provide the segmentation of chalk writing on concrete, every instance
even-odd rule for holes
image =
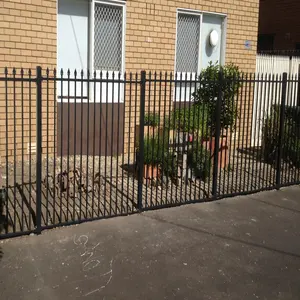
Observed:
[[[73,239],[74,244],[79,247],[81,247],[80,256],[81,258],[82,256],[82,270],[85,272],[89,272],[89,271],[98,267],[101,267],[101,261],[100,257],[102,257],[102,255],[97,255],[96,257],[96,252],[99,247],[102,243],[100,242],[93,246],[88,246],[89,238],[87,235],[81,235],[78,237],[75,235]],[[101,277],[105,278],[104,284],[103,284],[99,287],[90,291],[84,295],[88,296],[98,292],[104,289],[111,281],[113,277],[113,260],[112,258],[109,262],[109,270],[101,274],[99,274],[99,277]]]

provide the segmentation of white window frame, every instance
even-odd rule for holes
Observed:
[[[94,72],[94,17],[95,5],[96,3],[108,5],[116,7],[122,7],[123,16],[122,33],[122,60],[121,64],[122,64],[120,72],[121,72],[121,76],[124,75],[125,69],[125,49],[126,27],[126,1],[114,0],[92,0],[90,3],[89,26],[90,30],[88,31],[90,32],[89,37],[90,45],[89,58],[89,68],[91,72]]]
[[[176,29],[175,48],[175,55],[174,74],[177,74],[176,68],[177,60],[177,48],[178,30],[178,17],[180,13],[182,14],[195,15],[200,17],[200,21],[199,40],[199,44],[198,61],[197,72],[198,74],[200,70],[201,52],[201,37],[202,39],[201,32],[201,27],[203,15],[200,11],[187,9],[183,9],[179,8],[176,12]],[[182,72],[184,76],[184,74],[187,72]]]
[[[202,41],[202,32],[203,16],[206,15],[213,15],[223,17],[222,27],[223,31],[223,36],[221,42],[221,46],[222,52],[221,50],[220,64],[223,65],[225,64],[226,43],[227,21],[227,15],[222,13],[217,13],[198,10],[187,9],[183,8],[177,8],[176,15],[176,28],[175,49],[175,55],[174,70],[174,74],[176,74],[176,68],[177,52],[177,48],[178,26],[178,16],[180,13],[200,16],[200,22],[199,43],[198,65],[197,70],[199,74],[201,70],[201,61],[202,53],[201,49]]]
[[[223,29],[222,36],[221,45],[220,64],[223,65],[225,64],[226,44],[227,19],[227,14],[209,12],[182,8],[177,8],[176,13],[176,27],[175,50],[175,54],[174,69],[175,79],[178,79],[177,74],[178,73],[182,74],[182,80],[186,79],[187,81],[192,80],[196,80],[196,76],[201,73],[202,65],[201,67],[202,61],[202,35],[203,15],[212,15],[219,16],[223,18],[222,25],[222,31]],[[183,14],[193,15],[200,16],[199,47],[198,58],[197,73],[185,72],[177,72],[176,68],[177,60],[177,49],[178,27],[178,17],[180,13]],[[177,101],[175,93],[174,91],[173,95],[173,102],[180,102],[181,100]],[[174,89],[177,88],[175,83]],[[191,96],[189,94],[188,98]],[[189,101],[188,99],[184,101]],[[190,76],[186,76],[190,74]],[[186,87],[185,90],[186,92]]]
[[[90,71],[90,78],[92,79],[94,72],[94,11],[95,3],[97,3],[114,6],[115,7],[122,7],[123,16],[122,33],[122,52],[121,71],[115,71],[116,75],[120,72],[120,80],[124,79],[125,67],[125,49],[126,27],[126,0],[90,0],[89,3],[88,26],[88,60],[86,68]],[[75,99],[72,98],[68,99],[62,98],[57,94],[57,103],[100,103],[98,99],[94,99],[93,95],[94,95],[93,89],[94,85],[91,81],[89,87],[90,94],[88,99],[84,96],[82,99],[78,94]],[[80,83],[80,74],[81,70],[77,69],[77,83]],[[84,71],[84,79],[83,83],[87,85],[87,75]],[[106,104],[105,97],[102,97],[102,103]],[[125,99],[120,99],[119,103],[123,103]],[[122,91],[123,85],[124,84],[120,84],[120,90]],[[116,88],[119,83],[115,83]],[[118,79],[117,75],[114,77]],[[57,9],[57,15],[58,13],[58,7]],[[86,88],[83,88],[85,92]],[[79,91],[77,88],[77,94]],[[120,91],[121,97],[122,93]],[[60,81],[57,82],[60,84]],[[58,62],[58,56],[57,59]]]

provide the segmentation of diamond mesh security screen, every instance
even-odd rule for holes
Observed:
[[[176,72],[197,72],[198,68],[199,45],[200,23],[200,16],[180,13],[178,16],[177,41],[176,64]]]
[[[122,7],[113,6],[96,3],[95,5],[94,22],[94,66],[95,70],[117,71],[121,71],[122,63],[122,48],[123,14]]]

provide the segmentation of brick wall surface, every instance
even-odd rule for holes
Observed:
[[[21,73],[20,68],[24,68],[23,78],[29,78],[29,69],[31,69],[31,78],[35,77],[35,69],[38,64],[44,69],[48,68],[53,69],[56,65],[56,0],[5,0],[0,2],[0,77],[4,77],[4,68],[8,67],[8,77],[15,77],[11,68],[16,68],[15,78],[21,78]],[[23,151],[24,159],[29,158],[28,151],[28,143],[35,144],[36,128],[36,84],[26,81],[17,83],[0,81],[0,109],[1,115],[0,126],[0,149],[2,157],[7,155],[12,159],[15,154],[17,159],[19,159]],[[50,83],[47,94],[44,84],[43,89],[43,136],[44,146],[43,151],[45,152],[46,139],[48,139],[48,144],[50,151],[53,151],[54,132],[53,127],[55,119],[54,114],[53,87]],[[48,132],[46,132],[46,127],[45,118],[47,114],[47,95],[49,100],[48,107],[48,113],[49,117],[48,126]],[[8,145],[6,145],[6,138],[8,138]],[[6,103],[8,107],[6,111]]]
[[[274,50],[295,50],[296,43],[300,43],[300,24],[299,20],[300,10],[300,4],[299,0],[265,0],[260,2],[259,23],[259,34],[274,34]]]
[[[129,0],[126,5],[127,9],[126,38],[126,69],[138,71],[142,68],[148,70],[174,71],[175,46],[176,30],[176,8],[182,8],[226,14],[228,18],[227,25],[226,54],[226,62],[236,62],[245,71],[254,71],[255,67],[259,0],[214,0],[206,1],[194,0],[178,1],[156,0],[145,1],[141,0]],[[252,44],[251,50],[246,50],[244,44],[246,40],[250,40]]]
[[[189,9],[226,14],[227,18],[226,45],[226,62],[232,62],[239,65],[240,69],[245,72],[254,72],[256,63],[257,34],[258,26],[259,0],[212,0],[208,1],[194,0],[177,1],[157,0],[144,1],[142,0],[129,0],[126,4],[127,12],[126,35],[126,70],[136,72],[140,72],[141,69],[153,71],[174,72],[174,66],[176,41],[176,14],[177,8]],[[156,105],[153,104],[153,96],[150,102],[146,99],[146,110],[149,102],[153,110],[164,112],[163,104],[158,105],[158,95],[156,98]],[[128,124],[125,128],[125,133],[137,123],[138,119],[129,118],[127,114],[125,122]],[[244,44],[246,40],[251,41],[251,49],[246,49]],[[167,107],[169,107],[169,102],[172,97],[167,96]],[[127,113],[129,110],[129,104],[125,102]],[[127,134],[125,135],[125,144],[128,140]],[[130,144],[133,145],[133,141],[130,137]],[[164,92],[164,85],[160,88]]]
[[[52,68],[56,66],[56,4],[57,0],[5,0],[0,2],[0,68],[6,67],[27,68],[35,68],[37,64],[46,67]]]
[[[174,72],[176,28],[176,8],[183,8],[227,14],[226,62],[235,62],[244,72],[253,72],[255,68],[259,0],[209,0],[205,1],[195,0],[176,1],[160,0],[127,0],[126,5],[126,55],[125,59],[126,71],[131,72],[139,72],[143,69],[153,71]],[[36,65],[40,65],[44,68],[48,67],[52,70],[56,65],[56,40],[57,0],[5,0],[0,2],[0,74],[3,75],[3,67],[30,68],[35,69]],[[29,83],[25,83],[23,95],[23,106],[21,92],[22,86],[18,83],[18,91],[14,97],[14,88],[12,84],[8,85],[8,120],[9,156],[13,156],[14,150],[13,140],[18,136],[17,154],[21,153],[22,146],[20,133],[22,126],[25,136],[23,148],[27,148],[30,132],[28,123],[31,123],[32,140],[35,136],[35,95],[34,82],[30,90]],[[54,107],[56,100],[53,95],[53,83],[51,83],[48,95],[43,94],[43,121],[47,114],[45,102],[48,96],[49,131],[45,133],[43,126],[43,140],[47,136],[50,143],[55,139],[53,127],[56,117],[54,113]],[[136,118],[129,118],[129,101],[125,99],[125,149],[133,150],[134,134],[129,139],[128,132],[133,133],[139,117],[139,107],[134,107],[133,101],[130,106],[131,111],[136,111]],[[5,84],[2,80],[0,84],[0,111],[5,112]],[[6,132],[5,119],[2,115],[0,122],[0,136],[3,141]],[[1,156],[5,155],[5,143],[0,143]],[[251,40],[251,49],[245,49],[245,40]],[[166,98],[168,109],[172,97],[168,94]],[[150,107],[154,105],[153,99],[149,99]],[[14,115],[18,117],[16,121],[12,120]],[[132,93],[132,102],[136,94]],[[19,120],[22,115],[25,121]],[[164,92],[164,85],[160,87]],[[16,110],[12,107],[16,103]],[[31,109],[31,116],[28,114]]]

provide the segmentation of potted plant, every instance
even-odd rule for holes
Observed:
[[[152,136],[160,134],[161,131],[159,127],[160,123],[160,117],[158,113],[152,113],[154,112],[150,113],[146,113],[144,118],[144,122],[143,127],[144,125],[144,136]],[[137,125],[136,128],[136,141],[138,144],[139,139],[140,127],[140,125]]]
[[[191,103],[189,107],[187,106],[174,110],[165,121],[165,128],[169,128],[170,132],[169,134],[170,138],[171,143],[174,139],[188,142],[192,142],[194,138],[201,134],[205,135],[205,129],[207,126],[207,112],[204,106],[198,105]]]
[[[189,148],[187,152],[187,164],[189,168],[191,168],[195,177],[205,181],[210,175],[211,169],[211,159],[209,151],[198,141],[196,139]]]
[[[168,146],[167,139],[163,140],[160,136],[157,135],[153,136],[144,136],[144,166],[143,173],[144,181],[156,179],[161,177],[162,171],[161,167],[167,156],[166,154],[168,150]],[[139,146],[137,152],[137,160],[139,157]]]
[[[216,141],[215,141],[217,121],[220,121],[220,137],[218,153],[219,157],[219,167],[222,168],[226,166],[229,162],[227,149],[228,149],[230,141],[230,133],[235,129],[234,127],[235,121],[238,116],[236,99],[235,98],[241,86],[239,67],[231,63],[225,66],[210,63],[209,66],[200,73],[199,82],[199,86],[193,94],[194,102],[196,106],[200,105],[206,107],[208,119],[207,120],[210,132],[209,136],[203,137],[202,141],[203,145],[213,153],[215,152],[215,147]],[[221,92],[221,113],[217,116],[217,103],[220,92]]]
[[[146,126],[155,127],[159,126],[160,122],[160,117],[158,113],[146,113],[145,116],[144,121],[144,125]]]

